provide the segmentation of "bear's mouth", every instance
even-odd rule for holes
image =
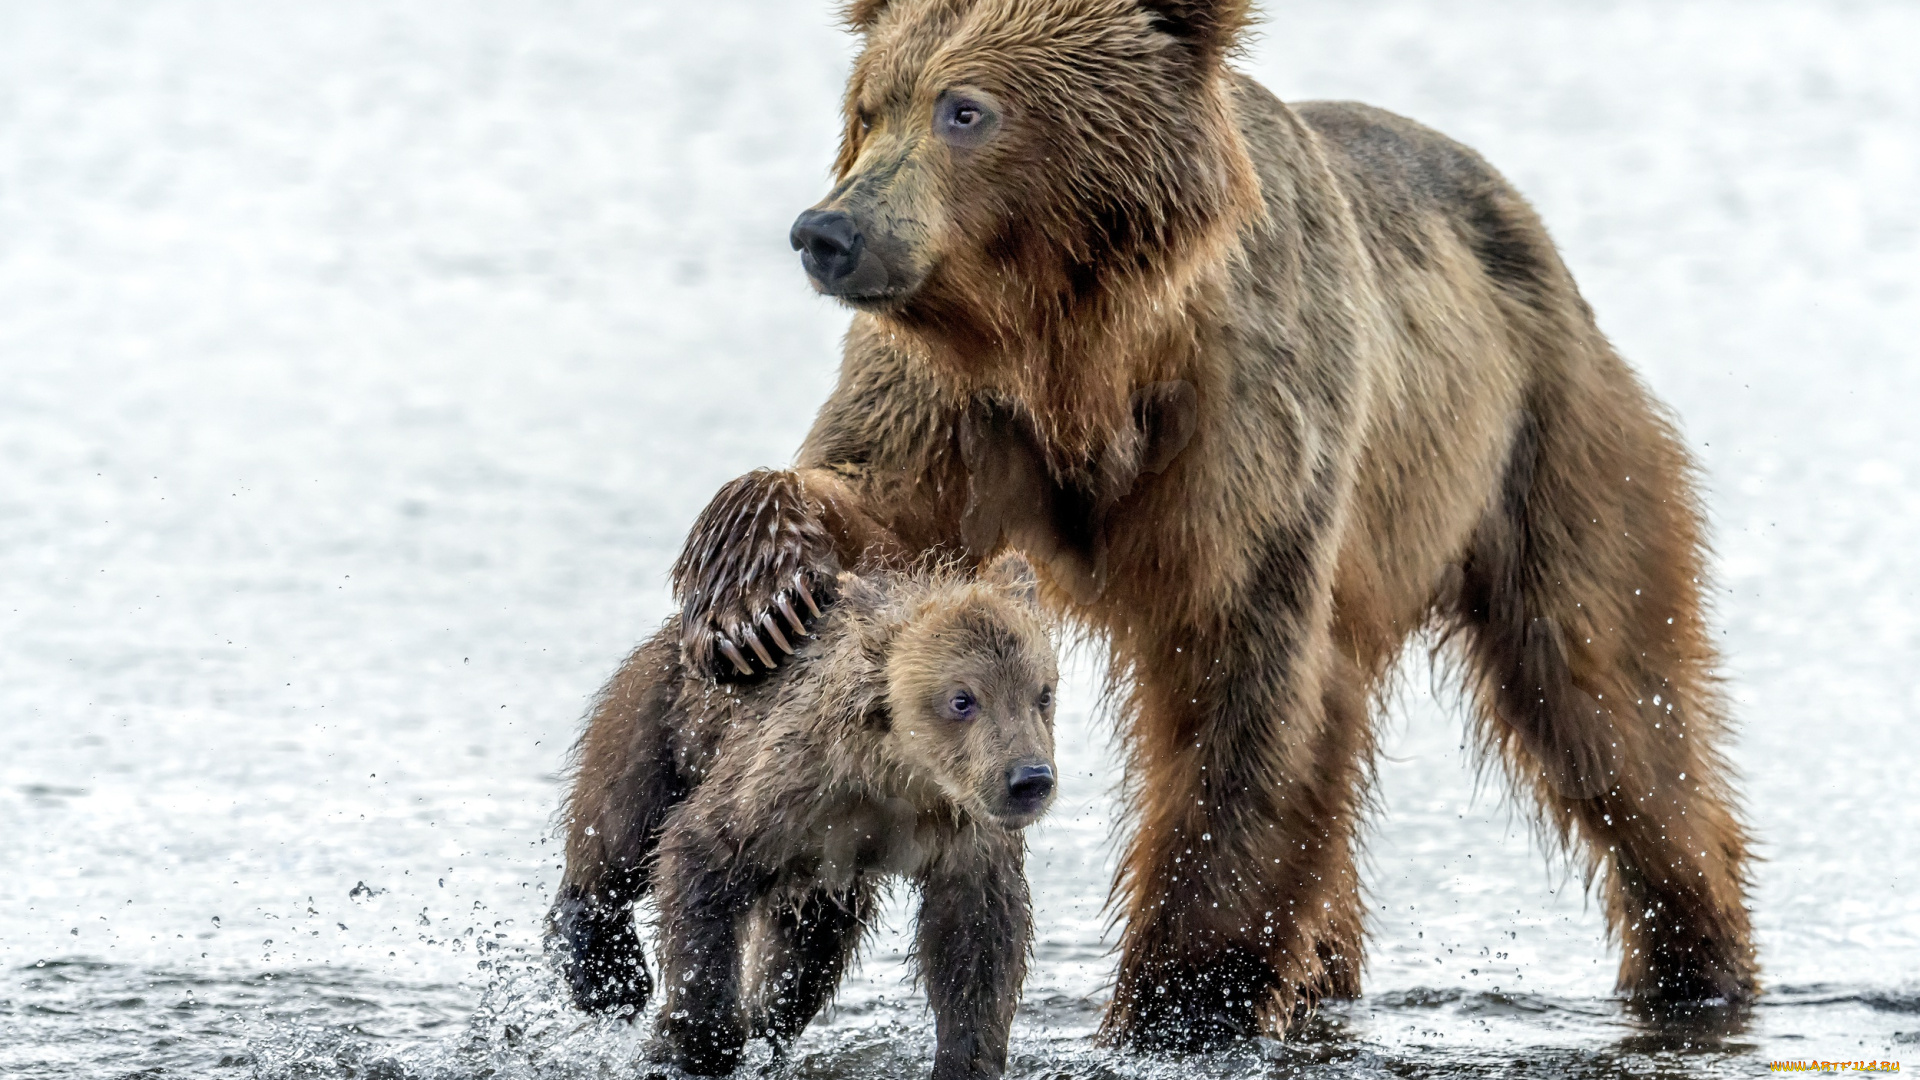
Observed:
[[[903,309],[913,293],[909,290],[885,289],[871,292],[855,293],[835,292],[824,289],[816,284],[816,292],[830,296],[854,310],[871,314],[893,314]]]
[[[831,297],[855,309],[872,313],[887,313],[900,309],[916,291],[924,275],[911,271],[888,259],[872,246],[863,245],[854,266],[837,277],[818,273],[811,253],[802,251],[803,265],[816,292]]]
[[[992,815],[993,819],[1009,832],[1017,832],[1037,823],[1044,815],[1051,803],[1051,799],[1046,799],[1030,807],[1005,806]]]
[[[1047,811],[1053,800],[1052,772],[1048,768],[1045,788],[1037,787],[1024,791],[1016,787],[1001,796],[992,816],[1007,829],[1016,831],[1037,822]]]

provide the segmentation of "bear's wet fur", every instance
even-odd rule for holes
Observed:
[[[576,1003],[589,1010],[640,1012],[653,991],[632,909],[649,892],[659,909],[660,998],[654,1052],[696,1075],[729,1073],[753,1035],[784,1048],[830,999],[871,918],[878,886],[887,877],[909,878],[922,894],[915,959],[937,1021],[936,1077],[997,1077],[1005,1065],[1009,1029],[1025,972],[1031,931],[1022,830],[1044,813],[1054,794],[1052,719],[1057,667],[1032,568],[1012,553],[971,574],[944,567],[840,577],[832,610],[796,639],[789,661],[767,680],[721,683],[684,667],[677,618],[635,651],[598,699],[580,746],[568,820],[567,875],[552,918],[555,941]]]
[[[1729,729],[1706,612],[1707,554],[1694,463],[1666,411],[1605,339],[1535,211],[1475,152],[1409,120],[1352,102],[1286,105],[1229,65],[1250,12],[1247,0],[858,0],[847,13],[864,46],[849,80],[835,186],[793,229],[815,287],[855,308],[838,380],[790,470],[745,477],[732,494],[770,527],[733,529],[719,507],[702,518],[676,571],[687,657],[779,660],[763,629],[835,571],[935,553],[987,560],[1005,543],[1034,548],[1049,604],[1110,644],[1133,827],[1113,888],[1125,933],[1105,1034],[1134,1047],[1197,1048],[1287,1027],[1322,999],[1359,993],[1365,916],[1354,852],[1375,750],[1372,720],[1396,662],[1412,642],[1437,647],[1470,687],[1479,743],[1597,888],[1622,955],[1617,986],[1639,1003],[1751,998],[1758,986],[1748,907],[1748,838],[1723,750]],[[1195,423],[1180,455],[1106,503],[1102,464],[1135,430],[1138,394],[1169,382],[1192,387]],[[1022,500],[979,488],[1010,475],[1047,497]],[[970,528],[969,507],[1005,509],[995,528]]]

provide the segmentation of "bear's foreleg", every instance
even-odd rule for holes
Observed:
[[[845,894],[816,889],[795,902],[781,904],[765,912],[759,960],[759,980],[755,990],[759,1015],[754,1027],[782,1052],[831,999],[852,960],[873,913],[875,888],[864,876]]]
[[[872,516],[860,487],[831,469],[775,470],[759,469],[726,483],[697,519],[672,570],[673,589],[681,607],[682,654],[690,669],[723,678],[754,678],[775,670],[796,650],[832,599],[837,572],[862,565],[863,560],[895,552],[900,542]]]
[[[1025,977],[1031,938],[1031,911],[1024,865],[1024,840],[1018,833],[983,833],[977,843],[958,844],[920,877],[921,904],[914,957],[936,1019],[937,1042],[933,1080],[999,1077],[1005,1069],[1011,1024]]]
[[[637,932],[631,905],[571,885],[562,893],[548,919],[556,951],[560,954],[562,973],[576,1007],[594,1013],[615,1012],[637,1015],[651,995],[652,981],[647,968],[643,946]]]
[[[1362,910],[1352,849],[1373,747],[1362,674],[1329,641],[1327,602],[1313,598],[1313,560],[1305,551],[1275,548],[1263,569],[1252,576],[1240,608],[1217,621],[1215,631],[1191,627],[1146,642],[1142,633],[1121,640],[1116,669],[1133,673],[1127,790],[1138,824],[1116,879],[1115,896],[1126,912],[1122,959],[1103,1035],[1141,1049],[1198,1050],[1287,1028],[1323,998],[1357,996],[1362,958]]]
[[[662,992],[652,1056],[671,1062],[692,1075],[723,1075],[734,1070],[750,1031],[742,1002],[741,930],[749,912],[768,892],[773,875],[734,855],[731,841],[701,820],[688,821],[685,814],[662,837],[657,885],[660,925],[659,953]]]

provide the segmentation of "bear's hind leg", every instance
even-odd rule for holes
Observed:
[[[1748,837],[1735,805],[1731,772],[1720,751],[1726,725],[1702,612],[1703,544],[1686,454],[1622,367],[1616,383],[1591,394],[1578,408],[1546,408],[1521,418],[1505,492],[1480,527],[1464,565],[1463,587],[1449,617],[1474,679],[1485,745],[1501,755],[1516,783],[1532,791],[1545,826],[1602,878],[1608,924],[1623,950],[1618,989],[1641,1002],[1749,999],[1757,990],[1757,970],[1746,903]]]
[[[624,1012],[634,1016],[645,1007],[652,987],[632,907],[648,891],[650,862],[659,827],[670,809],[685,798],[688,789],[674,766],[668,729],[682,682],[677,620],[673,621],[633,652],[596,699],[578,748],[574,782],[565,807],[566,860],[561,887],[549,920],[552,941],[575,1004],[588,1012]]]

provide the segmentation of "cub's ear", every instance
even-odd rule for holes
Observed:
[[[889,584],[882,575],[867,576],[844,571],[836,578],[837,596],[831,614],[838,613],[838,620],[834,632],[843,632],[851,636],[869,661],[883,669],[886,657],[898,632],[910,621],[892,601]]]
[[[1027,604],[1038,605],[1038,583],[1035,571],[1025,556],[1016,551],[1007,551],[996,557],[980,571],[980,579],[1005,591],[1015,598]]]
[[[863,32],[871,28],[889,5],[890,0],[849,0],[842,8],[843,21],[853,30]]]
[[[1188,44],[1204,60],[1216,60],[1234,48],[1241,32],[1251,19],[1251,0],[1138,0],[1152,18],[1156,29]],[[860,2],[884,4],[884,0],[860,0]]]
[[[884,607],[887,601],[887,591],[882,582],[867,576],[848,571],[843,571],[836,576],[839,600],[858,610],[873,611]]]

